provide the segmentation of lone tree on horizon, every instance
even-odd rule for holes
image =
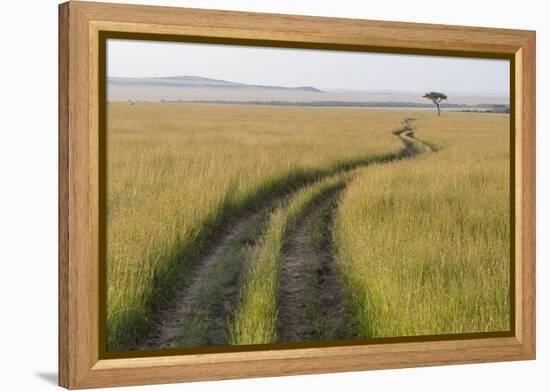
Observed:
[[[430,100],[435,104],[437,108],[438,116],[440,116],[440,104],[442,101],[447,99],[447,97],[445,94],[438,92],[430,92],[423,95],[423,98],[429,99]]]

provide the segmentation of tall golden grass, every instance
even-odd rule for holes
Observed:
[[[370,159],[396,153],[401,147],[400,141],[390,133],[408,113],[396,110],[382,110],[244,106],[232,105],[142,104],[111,103],[108,107],[107,176],[107,342],[108,350],[126,350],[139,342],[147,328],[151,313],[158,304],[170,297],[176,284],[176,279],[181,278],[228,219],[233,215],[265,199],[279,196],[306,183]]]
[[[439,119],[429,111],[179,104],[137,104],[111,103],[108,110],[107,279],[107,333],[109,350],[126,350],[141,341],[153,310],[173,293],[174,288],[232,216],[265,201],[275,200],[301,188],[294,199],[274,212],[261,241],[251,256],[263,261],[246,272],[231,334],[232,344],[273,342],[276,322],[277,251],[283,243],[286,228],[324,183],[343,169],[396,156],[403,146],[391,132],[407,117],[416,117],[417,137],[442,147],[440,152],[409,160],[360,169],[358,178],[347,188],[339,205],[333,234],[340,276],[354,315],[354,325],[363,337],[495,331],[509,328],[509,190],[508,115],[445,112]],[[259,306],[253,298],[269,298]]]
[[[444,112],[439,119],[429,112],[417,111],[417,138],[429,140],[441,147],[440,152],[424,155],[418,159],[375,166],[364,169],[355,181],[347,187],[339,204],[333,235],[341,278],[352,309],[354,324],[361,337],[383,337],[499,331],[510,330],[510,224],[509,119],[507,115]]]

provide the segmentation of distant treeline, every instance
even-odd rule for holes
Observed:
[[[403,102],[391,102],[377,101],[367,102],[345,101],[306,101],[302,102],[298,101],[239,101],[217,100],[196,100],[192,101],[176,100],[161,100],[161,102],[168,103],[189,103],[212,104],[241,104],[258,105],[281,106],[298,106],[321,107],[362,107],[385,108],[433,108],[433,104],[429,103]],[[470,105],[464,104],[459,104],[448,103],[442,104],[440,108],[465,111],[485,111],[505,113],[509,113],[509,105],[499,104],[474,104]]]
[[[430,109],[434,107],[432,103],[402,102],[395,102],[373,101],[369,102],[351,101],[260,101],[240,101],[218,100],[173,100],[161,99],[160,103],[215,104],[255,105],[274,106],[290,106],[313,107],[355,107],[378,108],[421,108]],[[464,104],[442,103],[440,108],[454,111],[475,112],[510,113],[509,105],[503,104],[489,104],[485,103],[479,104]],[[151,101],[143,100],[128,100],[129,104],[140,103],[152,103]]]

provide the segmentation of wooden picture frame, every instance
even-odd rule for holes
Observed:
[[[59,6],[59,384],[69,389],[303,374],[533,359],[535,355],[535,35],[533,31],[297,16],[69,1]],[[511,116],[515,134],[514,168],[515,176],[515,235],[512,245],[514,259],[513,276],[514,327],[511,335],[489,338],[462,338],[439,340],[394,341],[356,345],[127,358],[103,358],[100,349],[100,261],[99,198],[98,185],[101,156],[99,152],[100,104],[100,34],[106,32],[152,34],[166,40],[186,37],[194,42],[243,43],[262,46],[289,47],[424,54],[444,54],[474,57],[508,57],[513,63]]]

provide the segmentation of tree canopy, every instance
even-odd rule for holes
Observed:
[[[440,104],[442,101],[447,99],[447,95],[443,93],[431,91],[423,95],[423,98],[429,99],[430,100],[435,104],[437,108],[438,116],[440,116]]]

